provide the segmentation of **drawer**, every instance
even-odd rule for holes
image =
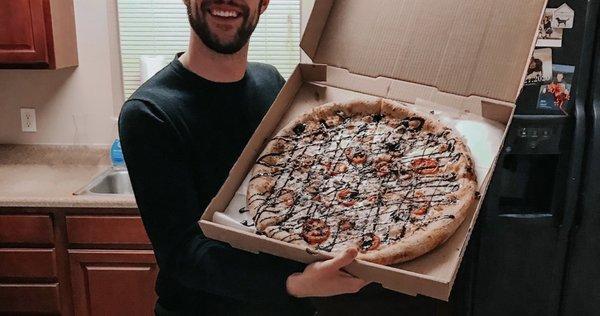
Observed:
[[[0,249],[0,277],[13,278],[49,278],[56,277],[56,264],[55,249]]]
[[[54,245],[54,236],[52,223],[52,219],[47,215],[0,215],[0,244],[22,244],[45,245]]]
[[[109,244],[120,245],[151,245],[141,219],[139,216],[67,216],[66,220],[67,224],[67,234],[69,243],[74,244],[100,244],[105,245]]]
[[[0,313],[14,314],[19,313],[33,313],[56,314],[60,313],[59,300],[59,296],[58,283],[52,284],[0,284]]]

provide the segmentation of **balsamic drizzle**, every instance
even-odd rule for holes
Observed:
[[[456,139],[450,135],[449,128],[437,133],[420,132],[426,121],[420,117],[410,117],[400,120],[377,114],[367,117],[350,117],[341,111],[337,116],[338,124],[332,119],[296,124],[290,133],[275,136],[271,141],[281,144],[281,150],[263,155],[257,159],[256,163],[271,168],[271,172],[258,173],[252,177],[250,182],[263,177],[275,181],[270,194],[254,194],[247,199],[248,205],[258,204],[254,222],[277,220],[279,226],[271,226],[266,234],[271,237],[286,233],[285,241],[292,242],[301,240],[303,225],[308,219],[319,218],[325,220],[331,231],[331,237],[315,247],[327,251],[335,250],[351,243],[356,244],[372,233],[379,237],[383,245],[393,243],[436,221],[454,219],[454,215],[446,215],[436,212],[436,206],[455,204],[457,199],[451,194],[459,190],[458,175],[451,172],[428,174],[422,174],[412,168],[410,163],[417,158],[434,159],[441,171],[446,164],[457,161],[461,156],[461,152],[455,152]],[[378,175],[376,157],[392,156],[387,167],[389,172]],[[368,153],[366,163],[354,163],[347,156],[348,151]],[[349,190],[356,204],[350,205],[338,197],[341,190]],[[284,208],[283,204],[291,195],[294,203]],[[425,207],[424,215],[414,215],[415,210]],[[336,166],[346,165],[346,171],[335,172]],[[400,227],[400,231],[391,231],[395,227]],[[342,227],[341,222],[350,223]]]
[[[241,214],[245,213],[249,211],[247,208],[243,207],[241,208],[237,211]]]

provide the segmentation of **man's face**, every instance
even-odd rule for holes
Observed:
[[[237,52],[246,45],[259,20],[259,16],[266,8],[269,0],[183,0],[187,7],[190,24],[192,28],[205,45],[214,51],[223,54],[232,54]]]

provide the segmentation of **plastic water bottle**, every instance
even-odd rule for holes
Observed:
[[[121,147],[120,141],[117,137],[113,143],[111,147],[110,154],[111,162],[113,167],[116,168],[124,168],[125,166],[125,162],[123,154]]]

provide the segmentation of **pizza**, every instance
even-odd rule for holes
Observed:
[[[337,252],[353,246],[359,250],[358,259],[384,264],[391,264],[410,260],[428,252],[449,238],[464,220],[469,207],[476,198],[477,183],[469,150],[460,136],[431,115],[417,112],[402,104],[384,99],[373,101],[357,101],[345,103],[329,103],[317,107],[286,125],[269,141],[252,168],[246,203],[258,233],[275,239],[324,251]]]

